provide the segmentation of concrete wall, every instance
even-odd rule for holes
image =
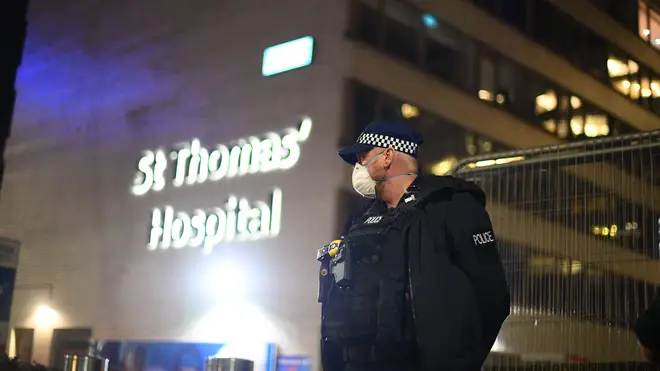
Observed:
[[[278,343],[284,353],[307,353],[317,357],[318,323],[316,248],[333,237],[337,192],[341,177],[327,177],[344,169],[334,154],[342,118],[343,30],[346,15],[344,2],[287,0],[203,1],[192,4],[175,0],[152,1],[82,2],[49,1],[33,3],[23,65],[18,78],[18,97],[13,134],[7,156],[8,167],[0,214],[0,234],[20,240],[23,244],[13,314],[13,326],[36,327],[35,359],[47,362],[52,328],[92,327],[95,339],[166,339],[224,341],[241,336]],[[313,120],[311,136],[301,147],[301,159],[291,170],[252,175],[174,189],[169,181],[165,190],[136,198],[130,191],[143,150],[165,147],[197,137],[208,146],[299,126],[302,115]],[[254,201],[265,200],[276,185],[283,189],[282,228],[278,238],[220,245],[208,256],[195,249],[147,251],[151,208],[169,205],[182,211],[222,206],[231,194]],[[311,67],[269,78],[261,77],[262,52],[266,47],[307,35],[317,39],[316,59]],[[248,282],[243,304],[222,304],[221,284],[208,279],[228,262],[242,270]],[[37,309],[48,304],[58,315],[43,324]]]

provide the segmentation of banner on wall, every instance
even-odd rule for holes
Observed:
[[[311,371],[312,368],[311,365],[312,364],[310,356],[279,356],[277,362],[277,371]]]
[[[97,340],[92,342],[92,354],[109,359],[110,369],[117,371],[204,371],[206,359],[210,357],[231,358],[240,358],[252,360],[254,364],[254,371],[276,371],[277,359],[276,345],[268,343],[242,344],[166,342],[126,341],[107,341]]]

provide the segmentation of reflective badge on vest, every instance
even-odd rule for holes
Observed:
[[[485,232],[472,235],[475,246],[480,246],[492,243],[496,242],[495,241],[492,230]]]
[[[373,217],[369,217],[365,220],[364,224],[375,224],[379,223],[382,220],[383,216],[371,216]]]

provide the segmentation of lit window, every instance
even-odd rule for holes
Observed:
[[[660,85],[657,81],[653,81],[652,83],[651,81],[650,87],[654,97],[659,97],[660,95]]]
[[[630,97],[634,99],[638,99],[640,96],[641,85],[638,83],[633,83],[635,84],[631,84]]]
[[[645,98],[651,97],[652,93],[652,92],[649,79],[642,79],[641,82],[640,88],[641,96]]]
[[[457,163],[457,158],[450,156],[430,166],[430,173],[440,176],[449,174],[454,167]]]
[[[571,106],[574,109],[579,109],[582,105],[581,99],[575,96],[571,96],[570,100]]]
[[[608,72],[611,77],[619,77],[637,73],[639,70],[639,65],[635,62],[631,60],[625,61],[613,58],[609,58],[607,62]]]
[[[610,129],[607,121],[607,117],[603,115],[587,115],[586,120],[584,126],[584,134],[588,137],[592,137],[605,136],[609,135]]]
[[[650,97],[656,98],[660,97],[660,83],[657,81],[651,81],[645,77],[643,80],[642,78],[639,84],[638,82],[632,83],[627,80],[622,80],[614,81],[613,85],[615,89],[625,95],[629,96],[633,99],[637,99],[641,97],[647,98]]]
[[[499,104],[504,104],[505,100],[505,98],[503,94],[497,94],[496,98],[496,102]]]
[[[639,34],[640,38],[646,41],[652,41],[651,46],[660,47],[660,16],[653,8],[649,9],[647,5],[647,0],[640,0],[638,3],[638,18]]]
[[[570,123],[571,130],[574,136],[578,136],[584,133],[584,118],[581,116],[576,116],[571,118]]]
[[[576,275],[582,271],[582,265],[580,261],[574,260],[566,260],[562,262],[561,267],[562,274],[566,276],[572,275]]]
[[[407,119],[416,117],[420,114],[419,110],[416,106],[406,103],[401,106],[401,113],[403,117]]]
[[[554,110],[557,106],[557,97],[554,91],[550,90],[543,94],[536,97],[536,114],[542,114],[542,113]]]
[[[542,123],[543,128],[547,131],[551,133],[555,133],[556,131],[556,124],[554,120],[547,120]]]
[[[618,81],[614,81],[613,84],[614,88],[621,93],[627,96],[630,95],[630,91],[631,85],[630,81],[626,80],[620,80]]]
[[[493,100],[492,95],[492,93],[486,90],[482,90],[484,89],[480,90],[479,89],[478,95],[479,99],[486,101],[491,101]]]

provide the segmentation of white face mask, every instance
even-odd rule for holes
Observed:
[[[355,165],[352,176],[352,183],[355,191],[363,197],[372,199],[376,198],[376,186],[378,183],[403,176],[412,175],[416,174],[416,172],[412,172],[384,178],[379,180],[374,180],[368,172],[368,166],[385,151],[383,151],[368,161],[366,165],[362,165],[358,161]]]
[[[376,186],[378,183],[378,181],[372,178],[368,171],[368,166],[381,155],[384,151],[379,153],[373,157],[364,165],[363,165],[358,162],[355,165],[354,170],[352,176],[352,183],[354,188],[357,193],[366,198],[376,198]]]
[[[356,163],[353,171],[352,178],[352,183],[354,188],[357,193],[366,198],[372,198],[372,199],[376,197],[376,186],[378,182],[372,178],[368,171],[367,166],[363,165],[359,163]]]

